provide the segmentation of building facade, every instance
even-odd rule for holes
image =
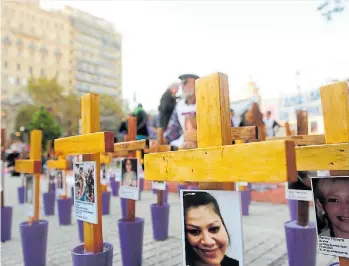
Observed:
[[[71,26],[67,17],[57,13],[52,13],[41,9],[38,1],[3,1],[1,9],[1,101],[2,127],[6,127],[9,133],[14,130],[15,117],[19,106],[31,102],[24,88],[31,77],[38,78],[38,77],[57,78],[58,83],[68,90],[72,87],[71,64]]]

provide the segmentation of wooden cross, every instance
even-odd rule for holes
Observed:
[[[34,197],[34,210],[33,217],[29,217],[29,222],[39,220],[40,198],[40,175],[42,172],[42,164],[41,160],[42,154],[42,130],[32,130],[30,133],[30,160],[15,160],[15,171],[19,173],[26,173],[34,175],[34,183],[35,185],[33,199]]]
[[[1,207],[4,207],[4,194],[5,176],[4,172],[5,164],[5,159],[6,143],[6,130],[5,128],[1,128],[1,188],[0,195]]]
[[[63,155],[58,155],[58,159],[56,160],[48,160],[47,163],[47,168],[50,169],[58,169],[64,171],[64,172],[69,169],[70,164],[68,160],[67,161]],[[64,182],[64,195],[61,196],[61,198],[66,198],[67,196],[67,187],[66,176],[64,173],[64,180],[61,181]]]
[[[104,165],[104,167],[108,164],[110,164],[112,160],[112,156],[109,154],[100,154],[100,164],[103,165]],[[105,184],[101,184],[101,190],[102,192],[106,192],[107,190],[107,185]]]
[[[233,190],[235,185],[231,182],[275,182],[296,181],[295,143],[287,140],[258,142],[236,145],[230,145],[232,140],[231,131],[229,97],[228,80],[226,75],[217,73],[206,77],[196,80],[197,132],[198,149],[176,151],[176,152],[157,153],[145,155],[145,176],[147,180],[162,181],[174,181],[181,182],[185,181],[196,182],[201,182],[200,189],[224,189]]]
[[[100,130],[99,107],[99,95],[89,93],[81,97],[82,135],[75,136],[64,138],[56,139],[54,144],[55,152],[62,153],[66,155],[74,155],[83,154],[83,161],[96,161],[96,175],[95,177],[96,185],[95,189],[97,201],[97,224],[95,224],[84,222],[84,247],[87,252],[97,253],[103,251],[102,224],[102,203],[100,183],[100,153],[104,153],[113,152],[114,136],[113,132],[97,132]]]

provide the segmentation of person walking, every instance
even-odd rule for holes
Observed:
[[[282,126],[275,121],[271,116],[271,111],[267,111],[266,114],[266,118],[264,118],[264,122],[266,126],[266,132],[267,136],[271,137],[276,135],[278,129]]]
[[[175,82],[170,85],[162,96],[160,100],[159,112],[160,118],[160,127],[164,129],[166,129],[168,125],[171,115],[175,108],[177,99],[176,95],[178,91],[179,87],[179,82]]]
[[[149,135],[147,126],[148,124],[148,116],[143,107],[141,103],[139,103],[134,112],[133,111],[133,115],[137,118],[137,140],[146,139],[147,139]]]

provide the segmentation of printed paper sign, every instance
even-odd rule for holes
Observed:
[[[34,204],[35,186],[35,179],[33,175],[26,174],[24,175],[25,181],[25,203],[28,217],[33,217],[34,215]]]
[[[318,253],[340,257],[345,257],[349,258],[349,176],[343,177],[320,177],[312,178],[312,190],[315,209],[314,207],[316,218],[316,224],[318,239]]]
[[[311,189],[311,177],[310,177],[308,172],[304,171],[298,171],[297,174],[297,181],[295,182],[289,182],[285,184],[287,184],[285,187],[286,191],[286,199],[294,200],[311,201],[313,200]]]
[[[152,189],[159,190],[166,190],[166,185],[165,181],[153,181],[152,184]]]
[[[182,242],[183,252],[183,265],[220,265],[243,266],[243,237],[242,233],[241,200],[240,193],[235,191],[201,190],[180,190],[181,208]]]
[[[74,205],[76,218],[79,220],[91,223],[96,224],[98,223],[97,218],[97,198],[96,169],[96,162],[91,161],[89,162],[80,162],[74,164],[74,194],[75,200]]]
[[[122,160],[125,158],[114,158],[112,163],[113,167],[112,165],[112,171],[114,174],[115,180],[121,182],[122,176]]]
[[[123,159],[121,164],[122,166],[122,173],[121,184],[119,193],[121,198],[137,200],[139,200],[139,194],[140,190],[139,188],[138,167],[138,159],[132,158],[126,158],[128,159]]]
[[[61,170],[56,170],[57,181],[56,185],[57,197],[59,198],[61,196],[65,195],[65,183],[64,172]]]

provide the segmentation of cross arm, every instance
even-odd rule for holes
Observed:
[[[298,135],[294,136],[278,137],[267,137],[267,140],[283,140],[291,140],[295,141],[295,144],[298,145],[314,145],[325,144],[325,135]]]
[[[69,169],[70,164],[68,160],[63,159],[59,159],[57,160],[48,160],[47,163],[47,168],[52,169],[56,169],[65,170]]]
[[[103,164],[107,164],[111,163],[112,159],[111,161],[111,156],[103,154],[100,154],[100,163]]]
[[[169,145],[156,145],[158,146],[153,146],[146,149],[143,151],[146,153],[163,152],[166,152],[171,151],[171,146]]]
[[[146,140],[137,140],[139,141],[134,141],[122,142],[114,144],[114,152],[125,151],[129,151],[142,150],[146,148]]]
[[[297,169],[301,171],[329,170],[349,170],[349,143],[340,143],[336,144],[314,145],[310,146],[296,147],[296,155]]]
[[[258,139],[258,128],[255,126],[247,126],[245,127],[232,127],[231,130],[231,136],[232,140],[254,140]],[[188,131],[184,132],[184,140],[187,141],[197,141],[197,131],[195,130],[190,130],[192,131]]]
[[[220,147],[204,148],[192,150],[183,150],[174,152],[158,153],[149,154],[145,155],[145,178],[148,180],[181,182],[185,181],[194,182],[275,182],[296,181],[296,169],[295,146],[294,141],[281,140],[283,141],[269,141],[252,143],[237,145],[229,145]]]
[[[21,173],[35,174],[39,174],[42,173],[42,162],[38,160],[16,160],[15,163],[15,171]]]
[[[66,155],[82,154],[105,153],[109,152],[113,152],[114,148],[114,134],[111,132],[100,132],[96,133],[93,133],[76,136],[69,137],[56,139],[54,144],[56,152],[63,153]]]

